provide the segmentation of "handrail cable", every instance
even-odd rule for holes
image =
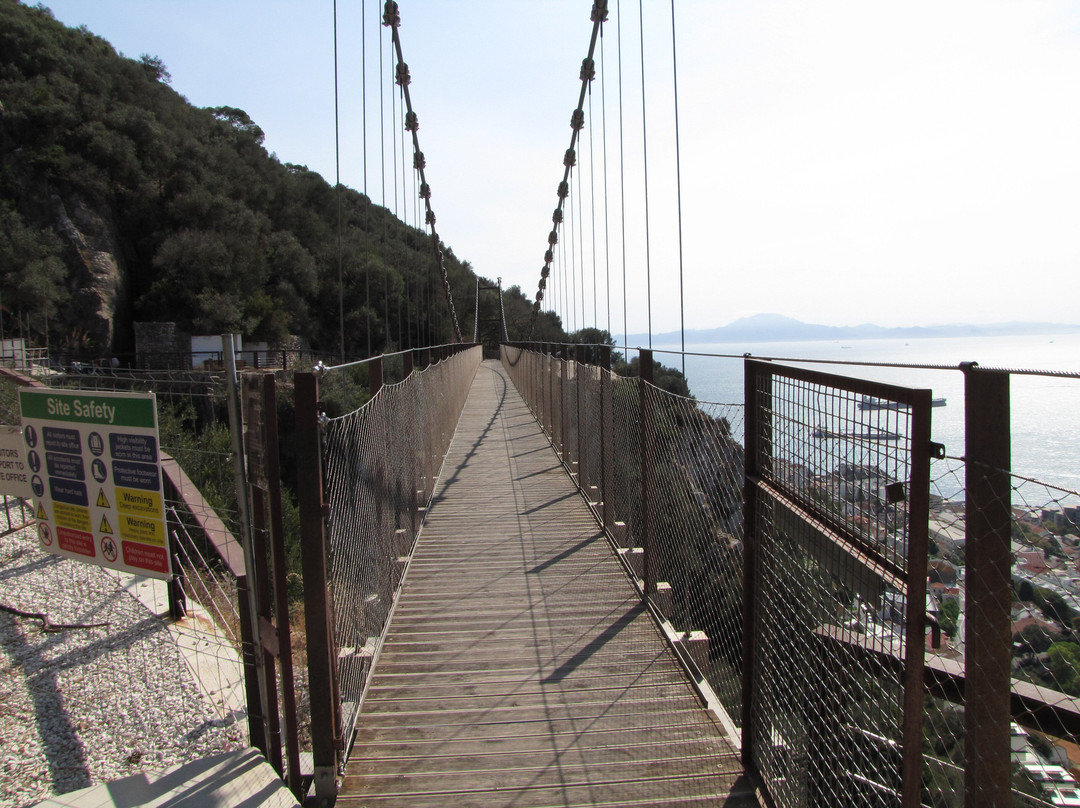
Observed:
[[[563,218],[562,210],[566,197],[569,193],[569,173],[576,161],[575,147],[579,131],[583,126],[584,113],[582,108],[588,86],[595,76],[595,69],[593,58],[596,43],[601,26],[608,17],[608,7],[607,0],[594,0],[591,15],[593,25],[587,57],[583,61],[580,75],[582,84],[577,105],[572,115],[571,122],[572,133],[569,147],[563,156],[564,170],[563,179],[558,188],[558,204],[553,215],[553,226],[548,237],[548,248],[545,254],[545,262],[541,272],[528,334],[531,339],[537,317],[541,307],[552,260],[554,245],[558,243],[558,227]]]
[[[384,13],[384,25],[390,27],[397,58],[397,70],[396,81],[402,88],[406,107],[405,122],[405,129],[411,132],[414,150],[414,166],[419,171],[421,180],[420,195],[424,200],[426,212],[425,216],[426,224],[430,226],[433,248],[445,290],[447,304],[457,342],[463,342],[446,268],[444,252],[441,247],[438,234],[435,226],[436,220],[430,201],[430,187],[426,180],[424,155],[420,149],[417,132],[418,128],[418,119],[413,109],[408,88],[411,80],[407,64],[403,60],[399,33],[400,17],[397,1],[387,0]]]

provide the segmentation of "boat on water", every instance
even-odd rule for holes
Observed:
[[[862,431],[840,432],[829,430],[819,425],[811,434],[815,439],[842,439],[884,441],[899,441],[902,436],[898,433],[870,428]]]
[[[880,410],[905,410],[910,409],[908,405],[902,403],[870,396],[864,394],[858,404],[858,408],[865,411]],[[931,400],[931,407],[943,407],[947,405],[947,399],[943,397],[938,397]]]

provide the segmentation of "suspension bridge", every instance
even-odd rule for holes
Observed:
[[[731,405],[703,405],[655,386],[652,350],[639,350],[636,379],[613,374],[611,347],[542,343],[536,326],[545,310],[587,323],[580,149],[587,122],[609,3],[592,4],[592,30],[529,325],[520,335],[508,333],[501,286],[476,284],[472,343],[464,343],[438,237],[394,1],[385,3],[383,21],[391,35],[401,107],[455,343],[295,374],[314,793],[322,801],[359,806],[902,805],[1008,805],[1013,800],[1012,722],[1068,738],[1080,732],[1080,701],[1011,677],[1009,666],[1010,537],[1007,374],[964,367],[967,399],[985,404],[967,411],[967,546],[980,548],[970,564],[963,657],[939,655],[941,627],[926,601],[931,462],[944,454],[930,439],[931,392],[747,359],[743,400]],[[320,413],[320,385],[344,385],[360,372],[372,398],[356,411],[329,418]],[[285,749],[275,762],[295,790],[303,779],[296,750]],[[499,295],[499,315],[481,321],[480,294],[493,288]],[[599,328],[594,246],[593,323]],[[385,384],[388,362],[400,366],[397,382]],[[645,238],[648,245],[648,170],[645,166]],[[263,737],[281,735],[269,715]],[[869,413],[859,405],[870,399],[886,404]]]
[[[964,366],[968,442],[964,458],[968,574],[963,653],[941,654],[939,616],[927,607],[931,462],[945,457],[930,439],[931,392],[841,376],[770,361],[743,359],[744,396],[732,404],[706,404],[654,385],[653,351],[640,349],[633,377],[613,372],[611,346],[545,342],[536,325],[545,313],[587,322],[584,259],[572,231],[583,210],[578,156],[609,3],[596,0],[591,10],[592,29],[529,324],[511,334],[501,285],[476,282],[471,341],[466,343],[438,234],[394,1],[383,6],[418,186],[431,241],[446,343],[347,363],[342,310],[340,363],[294,374],[295,441],[302,538],[308,717],[301,733],[293,694],[282,549],[254,543],[281,532],[271,471],[249,485],[255,568],[241,590],[250,738],[297,795],[344,806],[760,806],[1057,804],[1018,790],[1012,776],[1014,725],[1066,740],[1080,738],[1080,699],[1014,676],[1010,668],[1011,510],[1007,372]],[[277,452],[273,375],[259,379],[268,397],[248,409],[246,454],[253,468]],[[370,398],[354,410],[327,416],[323,400],[363,388]],[[498,294],[498,314],[481,317],[481,292]]]

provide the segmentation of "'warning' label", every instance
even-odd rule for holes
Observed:
[[[118,527],[120,536],[124,539],[156,545],[161,547],[165,547],[165,536],[164,523],[157,520],[142,518],[126,514],[120,514]]]
[[[161,495],[153,491],[134,490],[117,487],[115,490],[116,506],[119,511],[135,515],[147,515],[160,517],[162,510]]]

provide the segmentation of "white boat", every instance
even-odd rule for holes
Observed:
[[[905,410],[909,409],[909,405],[902,403],[870,396],[863,395],[857,407],[861,410]],[[947,399],[943,397],[938,397],[931,400],[931,407],[942,407],[947,405]]]

